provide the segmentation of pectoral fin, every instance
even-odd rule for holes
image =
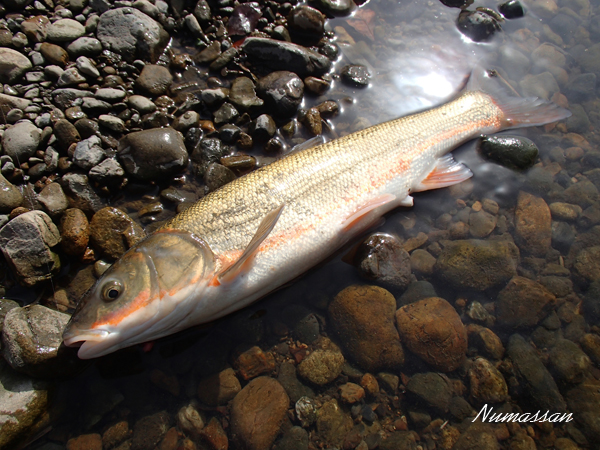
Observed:
[[[438,159],[436,164],[432,171],[417,185],[412,190],[412,192],[417,192],[446,187],[459,183],[468,179],[473,176],[472,172],[464,165],[455,161],[450,153]]]
[[[249,270],[250,264],[257,252],[260,245],[272,231],[276,224],[284,208],[284,204],[283,204],[267,214],[261,222],[254,236],[238,260],[218,275],[218,280],[220,283],[224,283],[232,281],[240,274]]]
[[[370,213],[374,210],[389,203],[396,201],[397,197],[391,194],[384,194],[372,199],[363,205],[345,220],[342,224],[344,231],[349,230],[368,221],[372,220]]]

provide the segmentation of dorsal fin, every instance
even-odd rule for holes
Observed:
[[[254,236],[238,260],[218,275],[218,280],[220,283],[224,283],[232,281],[241,273],[249,269],[248,263],[253,259],[260,245],[272,231],[276,224],[284,208],[284,203],[266,215],[261,222]]]

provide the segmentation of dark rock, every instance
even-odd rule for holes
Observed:
[[[381,442],[377,448],[380,450],[417,450],[419,447],[416,440],[415,435],[416,433],[409,431],[394,431],[385,439],[381,441]]]
[[[269,373],[273,371],[275,367],[274,358],[272,352],[263,352],[261,348],[257,346],[254,346],[249,349],[239,354],[234,361],[234,366],[237,370],[238,374],[246,381],[259,375]]]
[[[325,73],[331,68],[331,61],[324,56],[296,44],[266,38],[250,37],[245,40],[241,48],[249,57],[253,61],[257,64],[264,65],[273,70],[288,70],[295,73],[301,77],[312,75],[320,75]]]
[[[161,411],[152,415],[143,417],[137,421],[133,429],[133,434],[131,444],[131,450],[151,450],[156,448],[166,434],[170,426],[170,417],[165,411]]]
[[[169,36],[159,23],[137,9],[125,7],[105,11],[100,17],[97,29],[97,37],[104,47],[120,55],[126,60],[130,62],[137,58],[156,62],[169,41]]]
[[[69,57],[67,52],[61,47],[57,45],[49,43],[43,42],[40,47],[40,52],[43,56],[46,61],[50,64],[57,65],[64,68],[69,61]]]
[[[245,36],[251,33],[255,29],[259,19],[261,18],[262,14],[258,3],[249,2],[241,4],[235,7],[229,18],[227,25],[227,32],[232,36]]]
[[[305,385],[297,378],[295,365],[291,362],[283,362],[279,368],[278,381],[283,386],[291,400],[291,401],[295,403],[303,397],[314,398],[315,394],[311,388]]]
[[[478,10],[474,11],[462,10],[458,17],[457,24],[459,30],[466,36],[475,42],[489,41],[495,32],[501,30],[500,25],[496,18],[482,11]]]
[[[585,248],[580,251],[575,258],[573,263],[574,273],[585,283],[593,282],[600,279],[600,246],[590,246],[592,247]]]
[[[236,179],[235,173],[230,169],[218,163],[210,163],[207,167],[204,176],[205,183],[209,193]]]
[[[315,43],[320,40],[324,33],[325,16],[316,9],[304,4],[297,6],[290,12],[288,19],[288,28],[292,36],[297,40],[304,40],[311,43]]]
[[[331,83],[321,78],[314,77],[310,76],[305,79],[304,83],[308,91],[316,95],[321,95],[331,88]]]
[[[418,301],[402,307],[396,311],[396,321],[401,340],[409,350],[417,355],[437,370],[447,372],[457,369],[463,363],[467,349],[467,332],[457,312],[446,300],[436,297]]]
[[[463,397],[456,396],[452,398],[449,408],[449,413],[455,418],[459,421],[463,421],[465,419],[470,416],[476,416],[475,412],[473,408]]]
[[[91,215],[100,209],[104,206],[104,202],[93,190],[88,181],[88,177],[85,175],[74,173],[68,173],[61,178],[61,184],[69,201],[70,208],[78,208],[85,212],[86,214]]]
[[[352,426],[352,419],[338,404],[336,399],[330,399],[324,403],[322,407],[318,409],[317,414],[316,426],[318,434],[327,442],[331,445],[341,445]]]
[[[14,308],[5,317],[2,338],[2,348],[3,356],[10,366],[17,371],[31,376],[48,378],[72,374],[82,367],[81,361],[76,358],[75,352],[62,345],[62,332],[70,318],[69,315],[48,308],[41,305],[32,305],[26,308]]]
[[[559,339],[550,352],[549,359],[551,369],[559,379],[572,383],[577,383],[583,380],[584,373],[588,371],[590,364],[590,358],[583,352],[579,346],[570,340],[566,339]]]
[[[461,240],[448,243],[438,258],[435,269],[443,280],[453,286],[460,289],[468,288],[482,291],[506,282],[515,275],[519,256],[519,252],[516,246],[511,242],[474,240]]]
[[[410,258],[408,254],[396,238],[388,234],[382,233],[375,233],[370,236],[361,243],[357,249],[354,259],[354,263],[357,267],[361,275],[367,279],[379,282],[390,287],[402,290],[406,288],[410,282],[411,269]]]
[[[355,87],[365,87],[369,85],[370,74],[366,66],[360,65],[347,65],[342,68],[340,75],[343,82],[350,86]]]
[[[329,306],[329,314],[331,318],[331,324],[343,345],[354,360],[363,368],[372,372],[390,368],[396,368],[402,365],[404,361],[404,355],[397,330],[394,325],[394,315],[396,304],[394,297],[387,291],[381,288],[373,286],[351,286],[338,293]]]
[[[600,324],[600,281],[593,281],[590,285],[585,295],[581,306],[582,312],[587,320],[592,324],[596,325]]]
[[[66,254],[74,256],[79,256],[83,254],[87,247],[89,240],[89,223],[84,213],[80,209],[74,208],[66,210],[61,219],[60,225],[61,243],[61,248]]]
[[[240,128],[234,125],[230,124],[226,124],[219,129],[219,136],[222,141],[226,143],[234,143],[239,137],[241,132]]]
[[[308,450],[309,446],[309,435],[307,431],[302,428],[298,426],[293,426],[283,434],[283,436],[279,442],[275,445],[274,450]]]
[[[566,396],[570,411],[574,412],[573,416],[590,442],[597,442],[600,438],[600,425],[597,418],[600,417],[600,381],[590,378],[568,391]]]
[[[274,135],[277,130],[276,124],[272,117],[266,114],[261,114],[254,122],[252,132],[252,136],[255,142],[264,142],[269,140]]]
[[[2,194],[0,197],[0,213],[9,213],[15,208],[19,206],[23,203],[23,196],[18,188],[8,181],[4,176],[0,174],[0,191]]]
[[[206,138],[201,140],[191,154],[191,160],[195,163],[206,166],[210,163],[217,163],[229,152],[229,148],[218,138]]]
[[[565,87],[565,94],[571,102],[582,102],[590,98],[591,95],[595,92],[596,84],[596,74],[592,73],[583,73],[570,78],[569,81]]]
[[[487,159],[514,170],[525,170],[532,167],[538,158],[539,151],[536,145],[530,140],[521,136],[498,135],[496,136],[486,136],[479,139],[478,144],[478,151]]]
[[[105,207],[94,214],[90,223],[90,242],[98,251],[100,255],[116,260],[126,251],[146,236],[144,230],[125,213],[113,207]]]
[[[397,300],[397,308],[413,303],[423,299],[433,297],[437,297],[437,294],[433,285],[427,281],[421,280],[423,281],[414,281],[410,284],[406,290]]]
[[[232,441],[240,448],[248,450],[261,450],[270,448],[280,430],[280,425],[286,417],[289,399],[283,387],[274,379],[266,377],[260,377],[251,381],[233,400],[231,407],[231,433]]]
[[[122,138],[119,144],[118,155],[127,173],[132,176],[141,180],[156,180],[173,175],[185,169],[188,164],[188,154],[181,134],[171,127],[156,129],[152,129],[131,133]]]
[[[513,19],[523,17],[525,13],[522,4],[517,0],[510,0],[498,6],[500,12],[505,18],[509,19]]]
[[[22,283],[30,287],[49,279],[60,270],[60,258],[50,249],[59,243],[60,239],[59,231],[47,214],[41,211],[30,211],[16,217],[0,229],[0,247],[9,265]]]
[[[448,412],[451,400],[454,394],[452,386],[448,379],[436,373],[430,372],[425,373],[418,373],[412,376],[406,387],[407,392],[412,396],[414,402],[431,409],[440,415]]]
[[[229,101],[241,111],[246,111],[252,108],[258,107],[263,105],[264,101],[256,96],[254,83],[248,77],[238,77],[232,83],[229,94]]]
[[[145,65],[135,83],[137,87],[146,93],[153,96],[159,96],[165,94],[173,82],[173,78],[168,68],[164,66],[160,65],[147,64]]]
[[[114,188],[118,188],[123,184],[125,172],[121,165],[113,158],[108,158],[90,169],[89,173],[89,179],[102,185]]]
[[[221,52],[221,45],[219,41],[214,41],[213,43],[203,50],[196,56],[194,57],[194,61],[199,64],[210,63],[215,60],[220,56]]]
[[[63,151],[67,150],[71,144],[79,142],[82,139],[76,127],[67,120],[65,119],[59,119],[54,125],[53,130],[56,137]]]
[[[86,118],[83,118],[76,121],[74,125],[80,134],[81,138],[86,139],[92,136],[97,134],[99,130],[99,126],[97,122]]]
[[[566,404],[556,385],[555,381],[545,367],[532,346],[521,336],[517,334],[514,334],[510,337],[507,349],[507,355],[512,361],[518,377],[521,395],[528,399],[534,407],[544,411],[548,410],[554,413],[564,413],[566,410]]]
[[[591,123],[589,118],[586,112],[582,106],[577,104],[569,105],[569,109],[573,115],[567,118],[566,123],[567,128],[569,132],[580,133],[587,133],[590,129]]]
[[[218,110],[214,112],[214,124],[228,123],[232,123],[239,117],[239,113],[235,107],[231,104],[225,101]]]
[[[462,433],[452,448],[454,450],[500,450],[501,447],[496,436],[495,428],[491,424],[483,423],[479,421],[470,423],[469,427]]]
[[[199,22],[201,24],[205,25],[211,20],[212,16],[211,10],[209,5],[206,0],[199,0],[196,5],[194,9],[193,13]]]
[[[241,385],[232,368],[228,368],[220,372],[199,381],[198,390],[198,397],[202,403],[213,407],[226,404],[236,396],[241,390]]]
[[[345,361],[344,357],[339,351],[318,349],[310,353],[298,366],[298,372],[301,377],[316,385],[321,386],[328,384],[337,378],[341,373]]]
[[[106,154],[101,145],[101,139],[97,136],[94,135],[77,143],[72,158],[74,164],[85,170],[88,170],[100,163],[100,162],[106,158]]]
[[[340,17],[349,15],[356,8],[356,4],[351,0],[316,0],[314,3],[317,8],[325,13],[335,17]]]
[[[238,50],[237,47],[231,47],[222,53],[209,65],[209,69],[214,72],[219,71],[225,67],[231,62],[233,61],[238,54]]]
[[[568,252],[571,246],[575,241],[576,237],[576,233],[574,227],[564,222],[553,221],[551,225],[552,235],[552,246],[557,249],[563,252]]]
[[[598,202],[600,195],[598,190],[594,184],[585,179],[573,184],[566,189],[562,194],[562,196],[565,202],[576,204],[584,208],[586,208]]]
[[[91,116],[95,116],[109,113],[113,106],[109,103],[95,98],[89,97],[84,97],[82,102],[81,107],[87,114]]]
[[[517,276],[512,278],[505,288],[498,294],[497,315],[498,323],[504,326],[514,328],[526,328],[534,326],[546,316],[549,310],[554,306],[556,299],[548,290],[538,283],[527,278]]]
[[[302,101],[303,97],[304,84],[300,78],[295,73],[287,71],[276,71],[260,79],[257,87],[259,95],[264,99],[267,107],[273,110],[278,117],[291,117],[297,112],[298,108]]]

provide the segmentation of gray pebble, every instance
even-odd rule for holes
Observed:
[[[80,141],[77,145],[73,157],[73,163],[83,169],[88,170],[102,161],[107,156],[101,146],[101,141],[99,137],[95,136],[91,136],[90,138]]]
[[[68,18],[64,18],[52,23],[47,30],[47,39],[54,42],[70,42],[82,36],[86,33],[85,27],[75,20]]]
[[[76,85],[80,83],[84,83],[86,80],[84,76],[76,68],[72,67],[64,71],[59,78],[57,84],[58,87],[64,87]]]
[[[23,197],[19,189],[7,180],[6,180],[4,176],[0,174],[0,191],[2,194],[0,197],[0,213],[9,213],[15,208],[21,205],[23,201]]]
[[[27,120],[23,120],[6,129],[2,137],[2,146],[4,153],[12,158],[16,163],[23,163],[34,154],[38,147],[40,140],[41,131],[34,124]]]
[[[142,114],[146,114],[154,112],[156,110],[156,106],[151,100],[144,96],[138,95],[131,95],[127,100],[128,105],[132,108],[135,109]]]
[[[118,117],[106,114],[98,116],[98,120],[99,124],[111,130],[121,133],[125,131],[125,124],[123,120]]]
[[[97,39],[90,37],[85,37],[85,36],[77,39],[71,43],[66,47],[67,52],[71,57],[76,58],[80,56],[84,56],[91,57],[98,56],[103,50],[101,42]]]
[[[46,211],[51,217],[56,218],[68,208],[69,204],[62,188],[59,183],[51,183],[43,188],[38,197],[38,200],[43,206]]]
[[[77,68],[82,74],[90,76],[96,78],[100,76],[98,69],[96,68],[94,64],[88,57],[84,56],[77,57],[76,64]]]
[[[123,89],[109,88],[99,88],[95,93],[96,98],[104,101],[112,103],[122,101],[126,97],[126,93]]]

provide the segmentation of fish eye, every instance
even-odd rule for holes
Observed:
[[[117,281],[113,281],[106,284],[103,288],[102,292],[102,296],[103,300],[107,302],[111,302],[115,300],[119,297],[123,290],[122,284]]]

